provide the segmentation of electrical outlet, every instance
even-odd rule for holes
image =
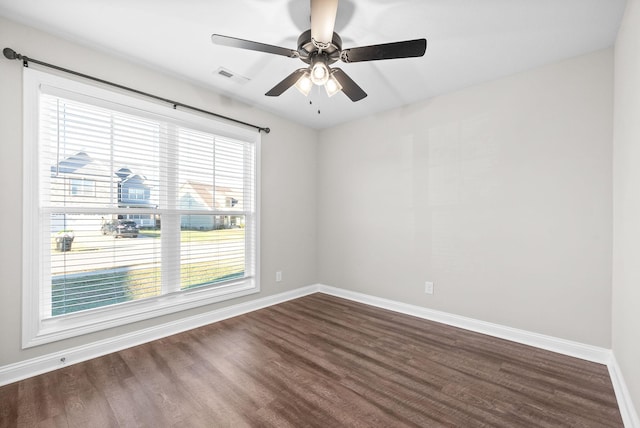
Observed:
[[[282,271],[276,271],[276,282],[281,282],[282,280]]]
[[[428,294],[433,294],[434,292],[434,283],[432,282],[427,281],[426,283],[425,281],[425,293]]]

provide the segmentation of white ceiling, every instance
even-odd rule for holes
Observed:
[[[278,98],[267,97],[263,94],[294,70],[304,65],[300,60],[215,45],[209,39],[215,33],[296,49],[298,35],[309,27],[309,2],[305,0],[55,0],[0,0],[0,14],[10,18],[61,36],[166,71],[313,128],[320,129],[404,105],[551,62],[608,47],[614,43],[626,0],[340,0],[335,30],[342,38],[344,48],[426,37],[428,45],[425,57],[338,65],[369,94],[364,100],[354,103],[341,93],[329,98],[317,88],[307,99],[292,87]],[[251,80],[240,84],[218,75],[219,66]]]

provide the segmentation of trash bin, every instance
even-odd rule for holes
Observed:
[[[59,251],[64,252],[69,251],[71,250],[71,246],[74,239],[74,237],[70,236],[58,236],[60,237],[56,237],[56,250]]]

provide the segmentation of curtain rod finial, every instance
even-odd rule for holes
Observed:
[[[22,56],[21,55],[16,53],[13,49],[7,47],[3,49],[3,53],[6,58],[11,60],[18,59]]]

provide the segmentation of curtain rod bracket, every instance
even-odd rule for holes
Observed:
[[[164,98],[112,82],[81,73],[41,61],[29,58],[16,52],[9,47],[5,47],[3,50],[4,57],[10,60],[23,60],[23,67],[29,67],[28,62],[30,61],[43,66],[71,74],[87,79],[139,94],[145,96],[171,104],[175,110],[179,106],[227,120],[243,125],[255,128],[260,132],[264,132],[268,134],[271,128],[266,127],[262,127],[212,112]]]

